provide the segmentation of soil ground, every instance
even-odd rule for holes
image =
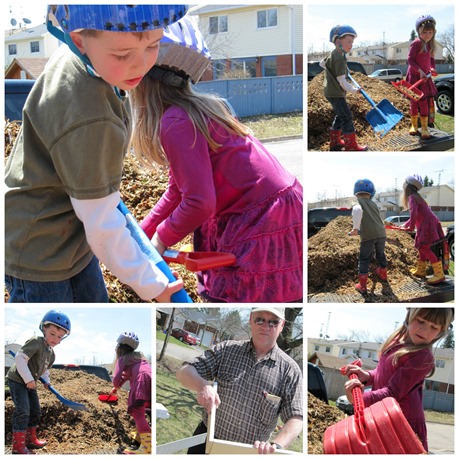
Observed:
[[[308,295],[314,295],[328,293],[334,293],[338,295],[352,295],[356,294],[355,285],[358,280],[358,262],[360,242],[360,237],[349,237],[348,233],[352,228],[352,218],[341,216],[333,220],[316,234],[308,239]],[[370,264],[370,274],[368,282],[368,289],[371,293],[371,302],[397,302],[412,299],[413,292],[406,293],[400,292],[398,288],[409,282],[424,282],[411,275],[410,270],[417,264],[417,251],[414,247],[414,240],[410,235],[400,230],[387,229],[385,252],[388,263],[388,282],[382,282],[373,274],[376,267],[375,263]],[[397,290],[396,295],[393,290]]]
[[[377,79],[368,77],[358,72],[350,72],[353,77],[377,105],[384,99],[388,100],[397,110],[401,112],[404,116],[382,139],[377,136],[366,118],[367,113],[373,109],[369,102],[360,93],[346,95],[346,100],[352,113],[357,139],[360,144],[372,145],[372,150],[387,151],[390,140],[399,136],[400,132],[408,132],[410,126],[409,107],[409,100],[405,97],[392,85]],[[324,71],[308,82],[308,150],[329,151],[329,130],[335,115],[330,104],[323,95]]]
[[[118,400],[116,404],[102,402],[98,400],[99,394],[108,394],[112,388],[111,384],[94,375],[81,371],[70,371],[50,369],[50,378],[52,386],[66,399],[83,404],[87,407],[88,411],[79,411],[71,409],[63,404],[48,390],[39,382],[37,389],[42,411],[42,419],[38,429],[38,438],[47,440],[48,444],[43,449],[35,450],[37,454],[119,454],[133,443],[131,435],[135,430],[135,424],[132,418],[127,412],[127,392],[119,390],[117,394]],[[10,397],[5,400],[5,438],[6,452],[11,453],[12,435],[12,414],[15,407]]]
[[[347,416],[337,408],[331,406],[326,404],[314,396],[310,393],[308,393],[308,454],[323,454],[323,436],[326,429],[330,426],[338,422]]]

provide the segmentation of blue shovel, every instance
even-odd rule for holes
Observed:
[[[349,79],[359,88],[361,93],[370,104],[372,105],[373,109],[367,113],[366,118],[370,125],[372,126],[375,133],[382,137],[386,135],[404,116],[401,112],[394,107],[389,100],[385,99],[381,100],[377,105],[370,97],[352,77],[349,72]]]

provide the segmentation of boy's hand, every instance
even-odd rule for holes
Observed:
[[[359,230],[354,228],[354,229],[347,234],[350,236],[355,236],[359,235]]]
[[[29,382],[26,385],[27,389],[31,390],[35,390],[36,388],[36,382],[33,380]]]
[[[155,298],[156,301],[162,303],[170,303],[171,301],[171,296],[175,293],[179,291],[183,288],[184,284],[182,279],[178,278],[178,274],[176,271],[172,271],[177,280],[173,282],[170,282],[164,291],[159,295]]]

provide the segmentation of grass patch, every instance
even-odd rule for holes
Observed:
[[[156,419],[156,439],[157,445],[160,445],[192,436],[195,429],[201,420],[202,407],[196,402],[196,394],[182,387],[175,377],[175,373],[180,366],[182,362],[172,358],[168,357],[161,362],[157,362],[156,369],[156,401],[163,404],[168,410],[170,415],[170,419]],[[289,450],[299,452],[303,452],[303,434],[289,446]],[[186,454],[187,450],[181,450],[174,454]]]
[[[454,413],[438,412],[427,410],[425,410],[425,414],[426,422],[441,423],[441,424],[454,425]]]
[[[242,118],[241,122],[253,130],[254,136],[261,140],[279,137],[297,135],[303,135],[303,115],[300,111],[299,112],[291,113],[276,115],[266,115]]]
[[[436,113],[435,116],[435,127],[440,130],[449,134],[454,134],[454,116],[452,116]]]

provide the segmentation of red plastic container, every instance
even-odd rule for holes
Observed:
[[[353,391],[354,403],[354,415],[346,418],[331,426],[325,432],[323,442],[324,454],[426,454],[421,442],[414,432],[403,414],[397,401],[391,396],[364,409],[362,390],[356,387]],[[358,378],[354,373],[350,378]]]

